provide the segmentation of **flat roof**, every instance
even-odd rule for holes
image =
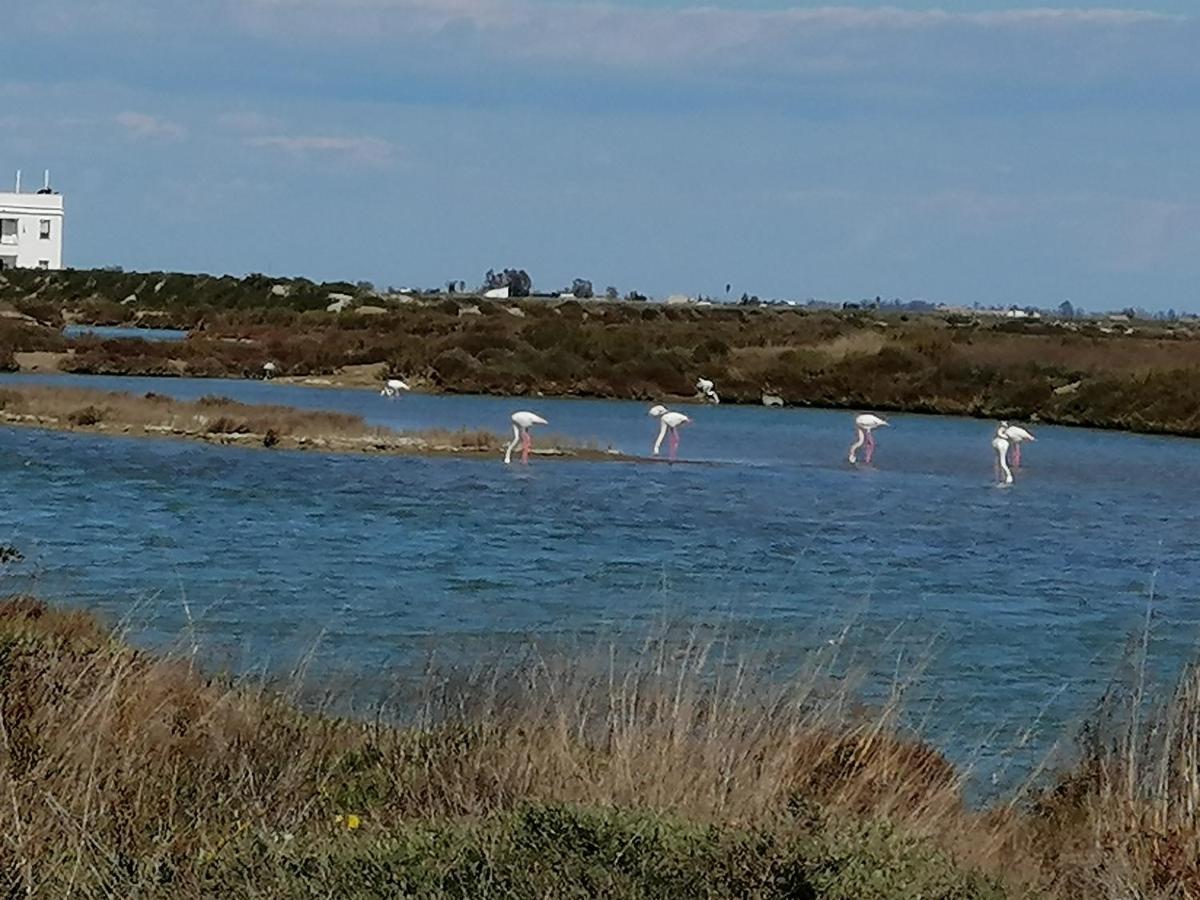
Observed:
[[[63,207],[63,196],[59,194],[43,194],[32,192],[0,192],[0,207],[55,211],[61,211]]]

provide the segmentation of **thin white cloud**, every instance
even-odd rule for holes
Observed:
[[[114,117],[115,123],[125,130],[130,136],[137,139],[175,141],[183,139],[186,133],[183,127],[173,122],[153,115],[132,111],[125,111],[118,114]]]
[[[362,166],[386,166],[394,160],[396,149],[392,143],[376,137],[360,136],[282,135],[266,135],[246,139],[245,143],[253,147],[279,151],[296,158],[330,157],[339,158],[351,164]]]
[[[790,45],[841,33],[886,36],[963,29],[978,31],[1059,34],[1165,25],[1187,21],[1186,17],[1133,9],[1105,8],[1007,10],[975,13],[892,8],[829,7],[762,10],[701,6],[658,10],[601,3],[547,3],[528,0],[239,0],[229,13],[243,27],[263,35],[310,35],[367,41],[443,37],[458,41],[474,38],[482,45],[503,49],[495,55],[532,56],[633,65],[651,65],[703,58],[705,64],[730,61],[713,58],[712,54],[784,51]]]
[[[260,134],[276,132],[281,128],[280,122],[273,117],[254,111],[237,111],[222,113],[215,118],[218,126],[226,130],[246,134]]]

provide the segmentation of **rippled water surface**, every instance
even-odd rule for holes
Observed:
[[[132,611],[143,641],[177,637],[190,612],[209,652],[241,666],[287,667],[315,646],[314,666],[367,674],[419,668],[428,653],[465,658],[521,638],[645,632],[665,621],[694,623],[797,659],[841,635],[874,655],[879,682],[925,658],[929,663],[915,689],[935,739],[961,760],[981,750],[980,770],[1005,765],[1016,731],[1040,721],[1040,735],[1022,754],[1040,753],[1087,713],[1151,608],[1153,660],[1161,674],[1173,673],[1194,650],[1200,587],[1200,542],[1196,537],[1200,444],[1188,440],[1041,427],[1014,487],[992,485],[989,421],[897,415],[880,435],[875,468],[855,470],[843,461],[853,430],[846,412],[695,406],[680,456],[704,466],[536,461],[525,470],[493,460],[363,458],[213,448],[197,444],[0,429],[1,541],[20,547],[28,559],[4,574],[8,589],[25,588],[120,616]],[[513,409],[531,408],[551,420],[551,431],[637,453],[648,450],[656,424],[637,403],[409,395],[391,402],[372,392],[301,388],[263,382],[51,376],[35,379],[197,397],[205,394],[361,413],[373,422],[400,428],[468,426],[504,431]]]

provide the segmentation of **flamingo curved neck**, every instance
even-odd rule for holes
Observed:
[[[511,457],[513,451],[521,441],[522,434],[522,430],[515,422],[513,425],[513,439],[507,446],[505,456],[505,464],[511,464]]]
[[[861,426],[856,425],[856,440],[851,446],[849,452],[849,461],[852,463],[856,462],[856,457],[858,450],[862,447],[866,440],[867,433],[865,429]]]
[[[653,447],[653,455],[657,455],[660,451],[662,443],[667,433],[669,427],[666,421],[665,421],[660,418],[660,427],[658,435]]]

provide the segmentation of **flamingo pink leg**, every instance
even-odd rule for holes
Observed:
[[[1020,443],[1014,441],[1012,455],[1012,465],[1014,469],[1020,466]]]
[[[870,464],[872,460],[875,443],[872,432],[868,431],[866,434],[866,442],[864,458],[865,463]]]
[[[527,465],[532,443],[531,436],[527,430],[523,432],[522,443],[522,463]]]
[[[673,461],[676,459],[679,442],[679,437],[676,430],[672,429],[669,438],[670,460]]]

